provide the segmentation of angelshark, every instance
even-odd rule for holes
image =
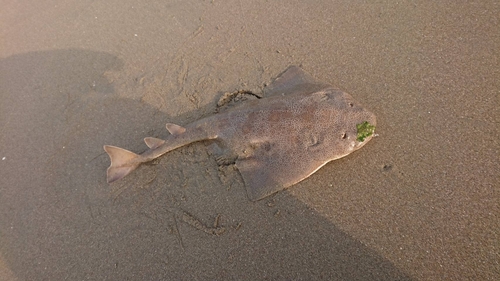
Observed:
[[[226,157],[232,159],[243,178],[249,199],[255,201],[300,182],[312,174],[328,162],[345,156],[365,145],[373,137],[376,123],[375,115],[360,105],[348,94],[334,88],[329,84],[317,81],[297,66],[290,66],[264,90],[264,98],[244,102],[226,111],[199,120],[184,126],[168,123],[166,127],[170,134],[165,140],[149,137],[143,139],[150,149],[139,155],[118,147],[105,145],[104,149],[111,159],[111,164],[107,171],[107,179],[108,183],[121,179],[135,169],[142,163],[150,161],[170,151],[194,142],[206,140],[215,140],[223,146]]]

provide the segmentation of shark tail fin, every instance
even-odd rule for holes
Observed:
[[[138,161],[132,161],[136,158],[141,156],[134,153],[124,149],[118,147],[106,145],[105,144],[104,149],[110,157],[111,164],[107,170],[107,182],[111,183],[124,177],[134,170],[139,166],[140,162]]]

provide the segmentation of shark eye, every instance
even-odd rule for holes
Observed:
[[[346,139],[347,138],[347,134],[345,133],[344,132],[341,136],[342,139]]]
[[[321,101],[323,102],[329,100],[331,98],[328,93],[324,92],[321,92],[317,94],[317,98]]]
[[[354,107],[354,104],[352,102],[348,102],[348,104],[350,107]]]

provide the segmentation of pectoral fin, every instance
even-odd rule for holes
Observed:
[[[290,66],[282,73],[270,84],[264,88],[264,92],[266,96],[279,95],[291,95],[295,93],[302,92],[311,92],[318,91],[325,88],[330,87],[328,84],[318,81],[299,67],[297,66]]]

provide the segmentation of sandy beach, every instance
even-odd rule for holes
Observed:
[[[0,280],[500,280],[500,32],[500,3],[496,1],[200,1],[99,1],[52,0],[46,1],[1,1],[0,22]],[[299,65],[313,76],[348,93],[377,115],[376,137],[358,151],[324,166],[310,177],[288,189],[254,203],[248,200],[240,173],[232,166],[220,168],[207,149],[208,142],[198,142],[171,152],[112,184],[106,183],[106,170],[110,163],[102,145],[115,145],[138,153],[147,150],[143,137],[166,138],[165,122],[184,125],[215,113],[220,96],[242,90],[258,93],[290,65]]]

